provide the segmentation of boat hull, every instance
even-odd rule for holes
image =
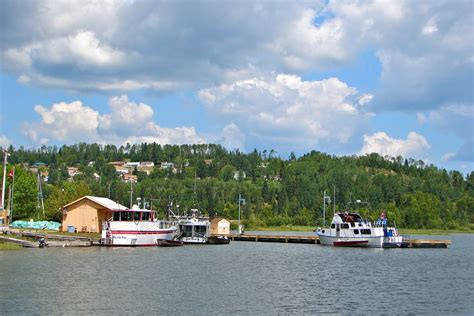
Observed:
[[[226,236],[210,236],[208,240],[208,243],[211,244],[229,244],[231,239]]]
[[[383,244],[383,236],[363,237],[347,237],[329,236],[321,234],[318,234],[321,244],[324,245],[342,247],[363,247],[382,248]]]
[[[165,227],[165,222],[109,222],[106,228],[104,244],[106,246],[157,246],[160,240],[173,240],[176,234],[177,228],[173,226]]]

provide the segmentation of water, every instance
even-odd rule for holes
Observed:
[[[228,245],[190,246],[171,248],[50,248],[0,252],[0,310],[2,314],[224,314],[319,314],[323,313],[344,314],[472,314],[474,310],[474,235],[451,235],[438,238],[452,240],[452,246],[447,249],[369,249],[323,247],[318,245],[241,242],[232,242]]]

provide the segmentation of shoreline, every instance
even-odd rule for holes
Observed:
[[[400,234],[421,235],[438,235],[461,234],[474,234],[474,230],[452,229],[442,229],[438,228],[430,229],[417,229],[403,228],[399,228],[398,230]],[[314,232],[316,228],[313,226],[302,226],[282,225],[284,226],[251,227],[245,227],[245,231],[266,231],[277,232],[281,231],[300,232]]]

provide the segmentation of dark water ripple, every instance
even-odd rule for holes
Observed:
[[[362,314],[470,315],[474,310],[474,235],[453,235],[438,237],[452,239],[453,245],[448,249],[354,249],[326,247],[311,245],[234,242],[227,246],[189,246],[174,248],[64,248],[30,249],[0,252],[0,309],[2,314],[33,314],[37,315],[90,314],[134,314],[240,314],[244,315],[269,314]]]

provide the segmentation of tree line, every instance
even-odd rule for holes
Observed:
[[[316,151],[312,151],[298,158],[293,154],[283,159],[273,150],[254,151],[247,153],[213,144],[177,145],[141,144],[121,146],[80,143],[69,146],[43,146],[37,149],[9,148],[9,173],[15,166],[15,182],[13,194],[13,219],[35,218],[60,221],[62,206],[84,195],[92,195],[108,197],[128,207],[132,191],[134,204],[138,198],[163,214],[171,200],[175,211],[182,213],[192,208],[198,208],[211,216],[221,216],[231,219],[237,219],[239,193],[246,200],[241,205],[241,216],[247,226],[312,225],[321,225],[323,221],[323,204],[324,192],[331,198],[326,200],[326,224],[331,218],[332,210],[341,211],[351,209],[375,221],[382,210],[401,228],[474,228],[474,171],[465,176],[458,171],[450,171],[431,165],[426,165],[423,161],[400,157],[383,157],[375,153],[359,156],[335,156]],[[132,184],[123,182],[112,165],[108,163],[113,161],[152,161],[155,165],[150,175],[136,168],[131,171],[137,176],[139,182]],[[42,184],[44,213],[39,202],[38,189],[38,176],[25,167],[38,162],[46,163],[47,167],[39,167],[48,172],[48,181]],[[76,165],[82,173],[70,179],[66,169]],[[161,169],[160,162],[172,162],[175,168]]]

